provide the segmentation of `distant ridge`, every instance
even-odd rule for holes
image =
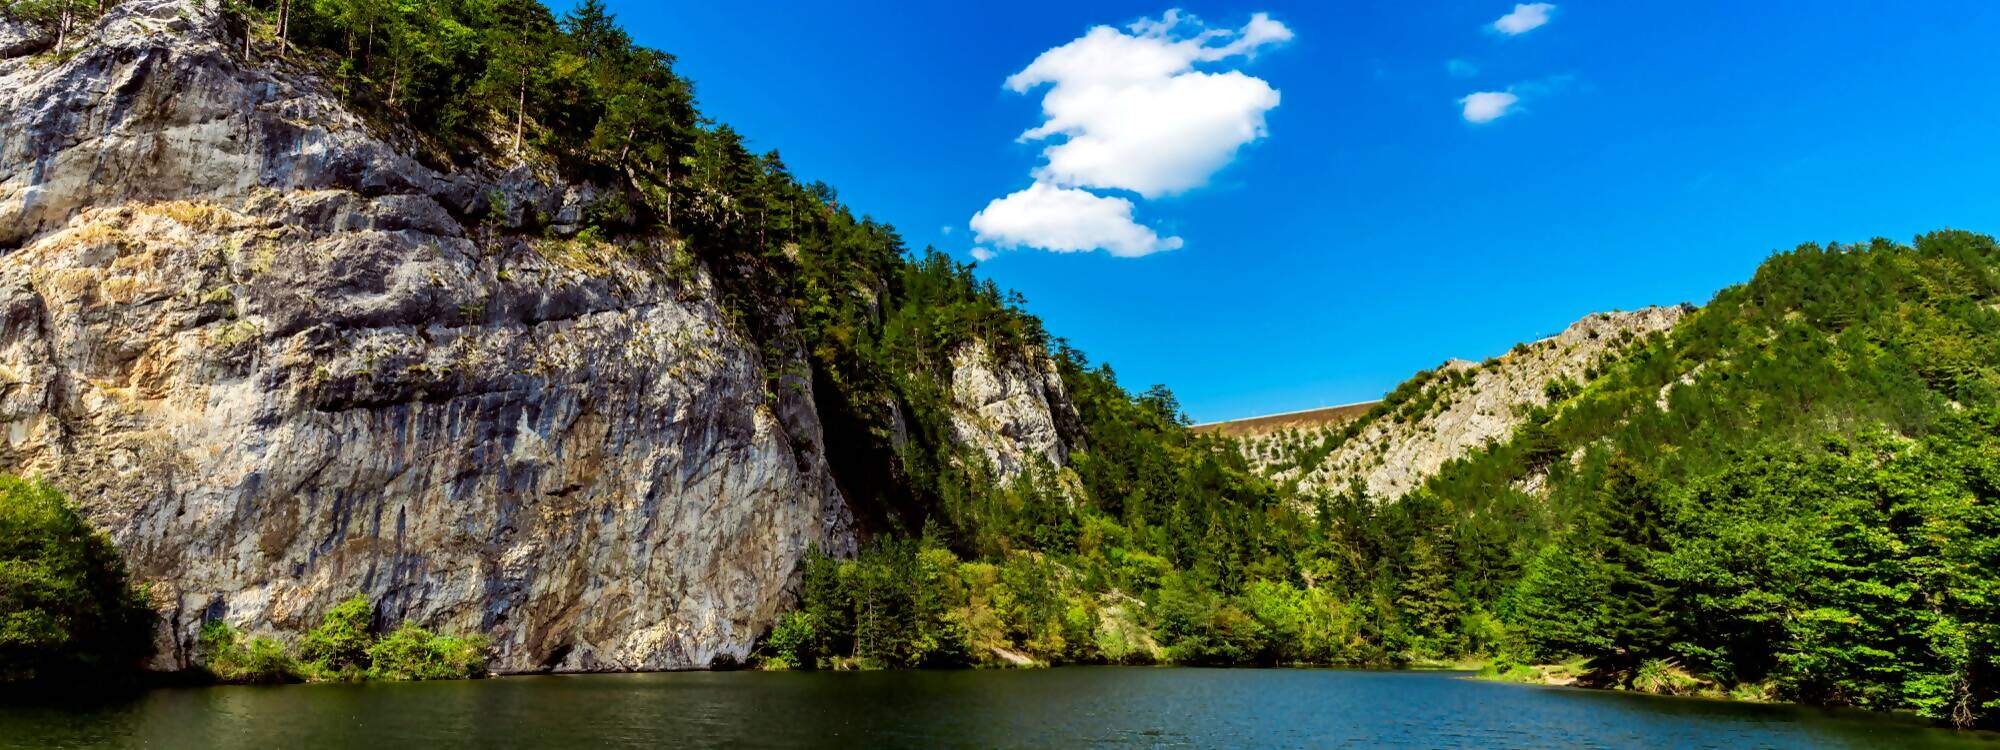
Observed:
[[[1235,437],[1258,435],[1284,430],[1305,429],[1345,423],[1366,414],[1380,400],[1356,403],[1195,425],[1190,428],[1194,432],[1206,434],[1218,434]]]

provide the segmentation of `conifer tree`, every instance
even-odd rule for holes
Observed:
[[[1635,668],[1646,659],[1662,656],[1673,639],[1670,614],[1673,592],[1653,567],[1654,559],[1666,551],[1664,506],[1655,487],[1649,484],[1630,460],[1619,456],[1610,463],[1591,519],[1594,535],[1587,543],[1595,545],[1605,581],[1604,622],[1606,645],[1589,654],[1598,670],[1617,679],[1629,680]]]

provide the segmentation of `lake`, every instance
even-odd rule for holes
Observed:
[[[869,747],[1064,748],[1085,747],[1707,747],[2000,748],[1993,735],[1939,731],[1902,717],[1479,682],[1452,673],[1103,667],[1018,670],[834,673],[741,672],[519,677],[464,682],[159,689],[120,703],[92,708],[0,707],[0,745],[38,747],[388,748],[393,747]]]

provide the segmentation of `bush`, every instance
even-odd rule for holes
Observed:
[[[307,663],[317,679],[359,679],[364,677],[371,664],[369,650],[373,639],[370,630],[374,607],[366,597],[358,594],[332,607],[324,617],[321,625],[308,632],[300,641],[300,657]]]
[[[122,561],[107,536],[91,528],[61,493],[41,482],[0,475],[0,681],[78,682],[134,673],[152,652],[151,633],[154,616],[143,591],[129,581]]]
[[[297,681],[300,677],[298,664],[278,640],[260,636],[245,641],[240,631],[220,620],[208,622],[203,628],[200,638],[200,651],[205,668],[219,681],[235,683],[272,683]]]
[[[464,637],[437,635],[412,624],[405,623],[391,634],[368,648],[367,654],[371,662],[368,673],[369,678],[389,680],[430,680],[479,678],[486,674],[487,646],[484,638],[478,636]]]
[[[1641,663],[1635,671],[1630,687],[1635,691],[1663,695],[1695,695],[1706,687],[1702,681],[1690,674],[1677,663],[1669,659],[1649,659]]]
[[[810,612],[797,611],[788,613],[779,620],[765,642],[769,655],[765,661],[766,669],[813,669],[817,667],[819,655],[818,649],[821,639],[815,618]]]

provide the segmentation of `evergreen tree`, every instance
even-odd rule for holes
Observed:
[[[1593,658],[1594,666],[1605,674],[1628,682],[1641,662],[1664,655],[1675,638],[1672,627],[1673,590],[1654,569],[1654,560],[1667,550],[1665,508],[1655,487],[1648,482],[1631,461],[1620,458],[1611,461],[1592,519],[1591,536],[1585,543],[1595,547],[1604,578],[1605,646],[1583,652]]]

